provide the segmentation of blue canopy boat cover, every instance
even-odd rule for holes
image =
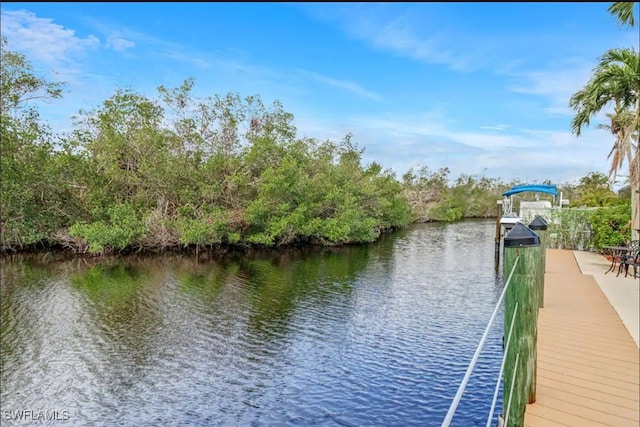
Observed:
[[[507,197],[511,195],[523,192],[541,192],[551,194],[555,197],[559,196],[558,195],[557,187],[555,185],[539,184],[529,184],[527,185],[520,185],[512,187],[511,189],[503,193],[503,197]]]

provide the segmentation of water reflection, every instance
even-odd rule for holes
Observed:
[[[198,262],[182,255],[87,261],[72,260],[60,261],[23,257],[3,259],[1,295],[2,323],[1,405],[3,410],[69,410],[72,425],[385,425],[440,425],[501,290],[501,282],[493,270],[493,221],[476,221],[450,225],[425,224],[384,237],[372,245],[234,255],[216,261]],[[484,425],[499,365],[502,330],[498,324],[454,421],[460,425]]]

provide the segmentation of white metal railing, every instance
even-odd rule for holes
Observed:
[[[520,353],[517,353],[513,370],[513,374],[510,389],[507,407],[506,410],[505,420],[504,425],[508,427],[508,422],[511,402],[512,400],[513,393],[516,377],[519,358]]]
[[[509,286],[516,267],[518,264],[520,257],[519,255],[515,260],[511,271],[508,277],[502,292],[498,300],[481,339],[471,360],[463,378],[455,396],[443,421],[440,427],[448,427],[450,424],[457,408],[474,369],[489,333],[490,330],[494,322],[507,290]],[[516,358],[516,367],[517,365],[517,360],[519,354]],[[513,319],[511,324],[513,327]],[[503,366],[504,364],[504,357],[503,359]],[[499,377],[498,382],[501,381]]]
[[[510,347],[510,343],[514,325],[517,311],[518,311],[519,304],[517,301],[516,303],[512,317],[508,335],[505,346],[504,350],[504,354],[502,360],[500,369],[494,390],[494,394],[489,414],[486,425],[486,427],[490,427],[498,397],[500,384],[502,379],[503,374],[507,356]],[[511,392],[510,394],[508,403],[508,407],[510,407],[511,399]],[[511,390],[513,390],[513,384]],[[517,361],[516,364],[517,367]]]

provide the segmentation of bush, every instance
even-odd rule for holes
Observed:
[[[615,206],[599,208],[591,217],[592,246],[601,251],[603,246],[614,246],[623,245],[630,241],[631,237],[631,229],[630,225],[631,213],[631,204],[628,203]]]
[[[139,219],[133,207],[130,204],[124,203],[114,205],[108,209],[108,213],[109,219],[108,223],[101,221],[94,222],[89,224],[83,223],[77,223],[70,227],[69,232],[71,237],[83,239],[89,244],[89,251],[93,253],[104,252],[110,250],[121,250],[131,245],[140,237],[145,233],[145,226],[143,221]]]
[[[464,208],[451,200],[448,200],[434,208],[429,211],[429,215],[431,219],[435,221],[439,221],[452,222],[460,220],[464,217]]]
[[[591,228],[591,217],[598,208],[552,208],[541,214],[548,224],[546,247],[550,248],[583,250],[593,248]],[[534,218],[523,218],[527,225]]]

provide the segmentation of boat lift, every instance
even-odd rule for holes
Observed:
[[[569,204],[569,200],[563,199],[562,193],[558,193],[557,185],[543,184],[526,184],[515,186],[504,192],[502,200],[498,200],[497,203],[501,208],[496,221],[495,251],[496,255],[496,266],[499,262],[500,254],[501,238],[518,222],[523,222],[523,208],[547,208],[555,206],[559,208]],[[536,193],[544,193],[554,195],[553,203],[547,202],[547,206],[539,206],[544,203],[539,200],[539,194],[536,194],[536,201],[520,201],[520,214],[516,213],[514,207],[514,195],[525,192]]]

